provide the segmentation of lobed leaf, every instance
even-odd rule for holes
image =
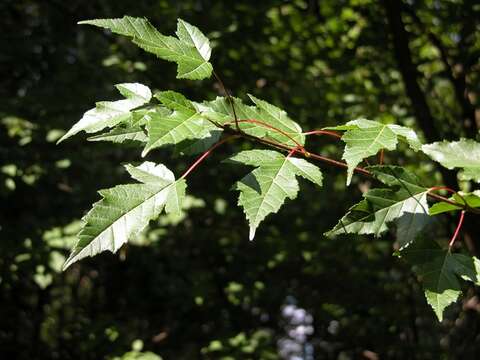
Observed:
[[[435,242],[429,239],[424,239],[419,241],[400,252],[400,256],[412,264],[416,273],[421,279],[424,288],[427,301],[433,309],[439,320],[443,320],[443,313],[446,307],[457,300],[461,292],[460,278],[473,282],[479,286],[480,260],[475,257],[466,255],[453,253],[449,250],[444,250]]]
[[[235,114],[233,112],[232,107],[228,99],[223,97],[217,97],[217,100],[194,104],[202,115],[211,120],[224,125],[234,126],[235,115],[239,121],[239,126],[241,130],[250,135],[260,137],[266,137],[270,139],[290,146],[303,145],[305,142],[305,137],[302,133],[301,127],[295,122],[289,118],[286,112],[264,101],[249,95],[250,99],[254,102],[256,106],[247,105],[237,98],[232,99],[235,110]],[[251,120],[258,122],[247,122]],[[272,128],[280,130],[280,132],[273,129]],[[267,125],[260,124],[261,122]]]
[[[147,129],[149,137],[148,142],[142,154],[144,156],[153,149],[170,144],[177,144],[185,140],[205,137],[205,128],[208,126],[208,131],[213,130],[212,126],[209,126],[206,121],[197,111],[190,101],[180,94],[172,91],[164,91],[155,95],[162,103],[173,111],[168,114],[161,112],[153,112],[149,114],[151,118],[147,125]]]
[[[347,213],[332,230],[328,231],[325,235],[331,237],[343,234],[372,234],[377,237],[388,230],[388,225],[395,220],[397,227],[397,238],[400,248],[404,248],[414,241],[416,237],[429,222],[427,196],[428,189],[422,186],[416,176],[405,169],[394,166],[375,166],[368,168],[377,179],[391,188],[372,189],[365,193],[362,201],[350,208]]]
[[[421,148],[421,144],[416,134],[412,129],[398,125],[392,124],[383,124],[378,122],[365,119],[351,120],[344,125],[324,128],[330,130],[345,131],[342,139],[346,144],[342,158],[348,163],[347,176],[347,186],[351,181],[355,167],[363,160],[378,153],[381,149],[392,150],[396,148],[398,141],[398,137],[404,138],[412,149],[417,151]]]
[[[342,137],[342,139],[346,144],[342,158],[348,163],[347,178],[347,185],[349,185],[355,168],[362,160],[378,153],[381,149],[394,150],[397,144],[397,139],[394,132],[385,126],[372,127],[374,128],[348,130]]]
[[[145,143],[149,140],[143,128],[139,126],[133,127],[117,127],[109,131],[109,132],[94,136],[89,137],[87,140],[90,141],[109,141],[115,143],[123,143],[127,141],[135,141]]]
[[[164,166],[146,162],[138,166],[127,165],[126,168],[132,177],[142,183],[115,186],[114,188],[98,191],[103,198],[96,203],[83,219],[83,225],[78,235],[78,240],[63,267],[64,271],[73,263],[83,258],[95,255],[106,250],[115,252],[131,238],[137,235],[148,225],[149,221],[158,217],[165,206],[167,212],[177,212],[184,197],[186,184],[184,180],[175,181],[173,173]]]
[[[236,183],[236,189],[240,191],[238,203],[243,208],[250,226],[249,240],[253,240],[257,228],[267,215],[277,212],[287,198],[292,199],[296,198],[299,188],[296,175],[302,176],[319,185],[322,183],[322,176],[319,169],[315,166],[302,159],[297,159],[285,156],[277,152],[268,150],[252,150],[241,152],[231,157],[230,161],[256,166],[258,167]]]
[[[149,183],[157,183],[165,185],[172,184],[175,180],[173,173],[165,166],[162,164],[156,164],[152,162],[147,161],[138,166],[134,166],[130,164],[125,165],[125,168],[132,178],[140,182],[148,184]]]
[[[210,123],[206,123],[201,133],[199,133],[196,139],[189,139],[182,142],[176,145],[176,153],[183,155],[192,155],[205,152],[216,143],[220,140],[223,131],[218,129],[216,126]]]
[[[130,37],[135,44],[147,51],[150,52],[167,61],[176,62],[178,66],[177,78],[183,78],[195,80],[207,78],[211,76],[213,68],[209,61],[211,53],[211,49],[208,38],[196,27],[180,19],[178,20],[176,33],[177,37],[162,35],[146,18],[136,18],[128,16],[122,18],[110,19],[98,19],[82,21],[78,24],[88,24],[108,29],[115,33]]]
[[[422,146],[422,151],[431,158],[439,163],[448,169],[461,168],[462,170],[459,174],[460,180],[471,180],[480,183],[480,143],[470,139],[460,139],[459,141],[453,142],[443,141],[425,145]]]
[[[74,135],[81,131],[89,133],[97,132],[107,127],[111,128],[122,122],[129,120],[132,116],[131,110],[136,108],[149,102],[151,98],[151,92],[149,88],[139,83],[126,83],[114,85],[126,99],[110,102],[105,101],[96,103],[96,107],[86,112],[80,121],[75,124],[67,133],[58,140],[57,144]]]
[[[290,119],[285,111],[263,100],[261,100],[249,94],[250,99],[256,104],[258,111],[258,117],[257,119],[285,132],[296,141],[303,146],[305,142],[305,137],[302,133],[302,130],[299,124]],[[277,140],[291,146],[295,146],[295,143],[284,135],[280,134],[269,129],[267,129],[267,133],[273,140]]]

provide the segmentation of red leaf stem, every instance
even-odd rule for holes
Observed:
[[[462,210],[460,216],[459,221],[456,228],[454,233],[449,243],[449,248],[451,248],[455,242],[456,239],[462,226],[465,214],[465,210]]]
[[[238,135],[231,135],[216,143],[202,154],[181,176],[180,179],[183,179],[189,175],[203,160],[207,157],[217,148],[226,142],[236,137],[238,137]]]

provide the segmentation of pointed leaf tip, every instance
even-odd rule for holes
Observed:
[[[254,227],[250,227],[249,236],[249,240],[252,241],[253,241],[255,236],[256,230],[256,228]]]
[[[321,174],[318,168],[311,164],[303,160],[299,161],[295,161],[278,152],[267,150],[250,150],[238,153],[230,158],[232,162],[255,166],[256,169],[244,176],[241,180],[237,182],[234,189],[240,191],[238,203],[243,209],[250,227],[249,239],[253,240],[256,229],[263,220],[270,214],[277,213],[286,199],[295,199],[299,190],[299,186],[296,176],[299,175],[317,184],[321,184]]]

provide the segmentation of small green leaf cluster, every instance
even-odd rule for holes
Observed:
[[[460,278],[478,284],[479,260],[470,255],[451,253],[457,230],[448,249],[443,249],[435,242],[425,239],[424,232],[432,222],[432,216],[448,212],[465,212],[479,213],[480,193],[476,191],[465,193],[454,191],[450,199],[434,194],[437,188],[426,188],[414,174],[399,166],[382,165],[384,151],[393,151],[402,140],[414,151],[421,152],[448,169],[460,169],[460,179],[480,183],[480,142],[464,139],[454,142],[441,142],[423,145],[414,130],[403,126],[362,119],[350,121],[345,124],[307,133],[281,109],[249,94],[251,105],[227,94],[216,99],[195,102],[174,91],[161,91],[154,94],[147,86],[136,83],[115,85],[124,99],[99,102],[61,138],[60,142],[82,131],[98,134],[90,137],[89,141],[133,142],[143,148],[142,157],[161,147],[174,146],[178,154],[187,155],[204,152],[184,174],[177,177],[164,165],[146,161],[137,166],[129,164],[124,167],[136,183],[120,185],[99,192],[102,197],[83,218],[83,226],[78,235],[78,240],[65,264],[64,269],[80,259],[108,250],[115,252],[130,239],[134,238],[154,219],[165,213],[179,213],[182,209],[187,185],[186,178],[215,148],[231,139],[243,138],[263,147],[236,153],[224,162],[250,166],[254,169],[236,182],[233,189],[239,192],[238,205],[243,209],[250,228],[249,237],[252,241],[257,229],[267,216],[278,212],[287,199],[295,199],[300,189],[297,177],[301,177],[320,187],[324,180],[319,167],[311,162],[315,160],[347,169],[347,186],[356,172],[371,177],[380,185],[365,192],[361,201],[353,206],[325,236],[332,237],[344,234],[370,234],[378,237],[395,227],[399,255],[412,264],[414,270],[423,281],[427,300],[440,320],[446,306],[456,300],[460,293]],[[182,20],[178,20],[176,37],[163,35],[145,19],[126,17],[119,19],[100,19],[80,22],[108,29],[115,33],[129,37],[136,45],[160,58],[178,64],[177,78],[200,80],[216,75],[210,62],[211,50],[208,38],[197,28]],[[306,135],[333,131],[345,144],[342,158],[346,164],[305,150]],[[358,168],[361,163],[380,153],[380,165]]]

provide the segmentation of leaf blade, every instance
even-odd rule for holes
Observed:
[[[209,61],[211,50],[208,39],[203,35],[199,29],[180,19],[177,24],[177,34],[178,38],[161,34],[147,19],[124,16],[123,18],[105,19],[97,19],[81,21],[79,24],[86,24],[100,27],[108,29],[115,33],[126,36],[131,37],[133,42],[140,47],[145,50],[152,53],[165,60],[177,63],[177,78],[184,78],[194,80],[209,78],[212,74],[213,68]]]
[[[108,127],[113,127],[122,122],[128,120],[131,116],[131,110],[149,102],[151,98],[151,92],[149,88],[139,83],[126,83],[114,85],[126,99],[109,102],[101,102],[97,103],[95,108],[88,110],[78,122],[64,135],[57,141],[57,145],[70,137],[82,131],[89,133],[96,132]]]
[[[457,300],[461,292],[459,279],[463,278],[471,281],[478,285],[479,279],[480,260],[475,257],[461,254],[452,253],[448,250],[442,250],[434,241],[425,238],[417,242],[400,252],[400,256],[414,266],[414,271],[422,280],[426,298],[432,308],[440,321],[442,321],[445,308]]]
[[[421,149],[425,154],[445,167],[449,169],[460,168],[462,170],[459,175],[462,180],[472,180],[480,184],[480,143],[470,139],[461,139],[458,141],[452,142],[444,141],[423,145]]]
[[[67,269],[70,265],[79,260],[108,250],[114,253],[132,237],[136,236],[140,232],[148,225],[149,221],[159,216],[168,202],[168,212],[176,209],[172,203],[172,186],[177,192],[177,185],[180,190],[176,203],[180,204],[184,196],[185,183],[182,179],[179,186],[171,171],[163,165],[150,162],[145,162],[138,166],[126,165],[127,170],[133,178],[142,182],[140,183],[123,185],[119,185],[112,188],[99,191],[102,199],[95,203],[92,208],[82,219],[83,225],[77,236],[77,241],[63,266],[63,270]]]

